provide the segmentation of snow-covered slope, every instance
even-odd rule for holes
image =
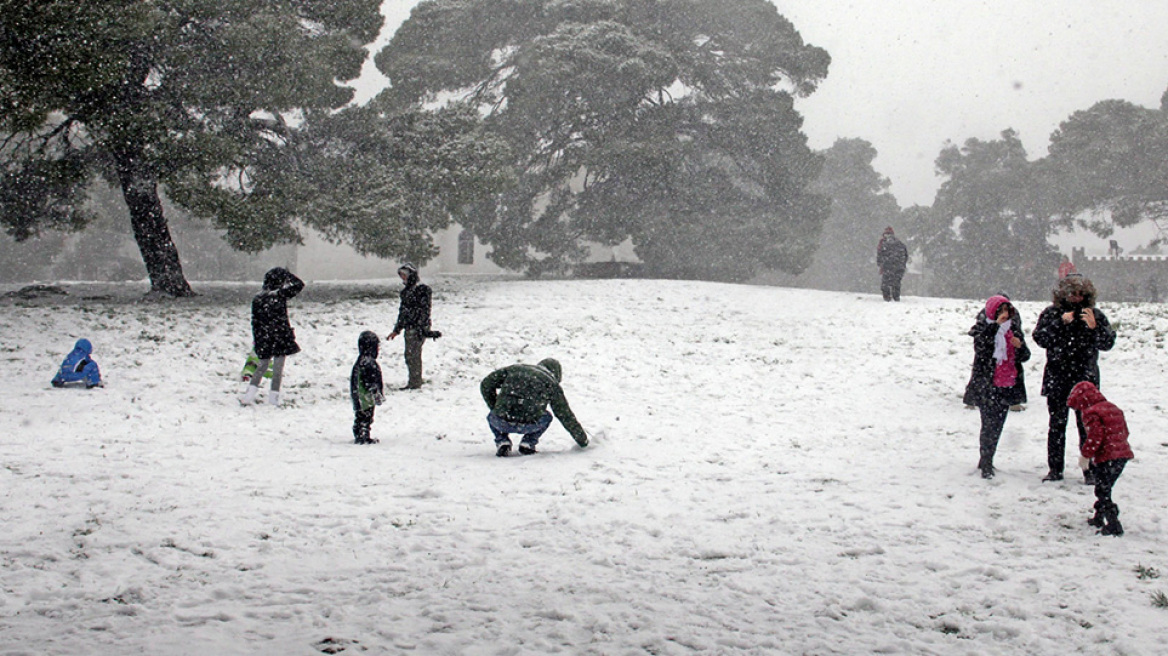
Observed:
[[[352,446],[347,381],[362,328],[386,336],[396,315],[396,285],[312,285],[289,306],[303,352],[288,359],[283,408],[239,407],[237,375],[250,344],[248,301],[254,286],[205,285],[195,300],[140,304],[141,287],[74,287],[69,298],[0,304],[0,654],[278,654],[357,653],[476,654],[1155,654],[1168,650],[1168,610],[1153,606],[1152,594],[1168,591],[1166,533],[1168,450],[1163,403],[1168,315],[1163,307],[1103,305],[1120,334],[1117,349],[1102,356],[1103,391],[1127,413],[1136,455],[1115,489],[1128,535],[1105,539],[1086,526],[1093,490],[1074,479],[1044,486],[1046,402],[1038,393],[1045,353],[1037,348],[1026,372],[1032,404],[1008,418],[992,482],[976,475],[978,416],[959,401],[973,355],[967,329],[979,303],[918,297],[887,305],[878,296],[686,282],[634,281],[485,281],[436,279],[434,324],[446,337],[426,345],[426,388],[406,392],[400,342],[383,343],[381,365],[392,390],[372,429],[379,446]],[[495,367],[550,357],[561,360],[568,399],[595,443],[582,451],[556,423],[534,457],[495,458],[477,382]],[[90,392],[49,388],[54,366],[83,335],[93,341],[108,387]],[[1022,303],[1028,331],[1042,305]]]

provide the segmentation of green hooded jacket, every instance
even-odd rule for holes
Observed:
[[[552,413],[580,446],[587,446],[588,440],[587,435],[572,412],[560,384],[562,369],[556,360],[548,358],[536,365],[516,364],[496,370],[484,378],[480,386],[482,396],[495,415],[508,422],[519,424],[535,424],[545,413],[550,403]]]

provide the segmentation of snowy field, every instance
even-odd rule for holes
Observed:
[[[406,392],[400,340],[383,345],[381,365],[392,390],[376,414],[375,447],[352,446],[348,378],[360,330],[391,331],[400,284],[311,284],[289,309],[303,352],[288,359],[283,408],[238,406],[238,372],[250,344],[249,299],[259,285],[197,284],[198,299],[140,303],[145,286],[70,286],[67,298],[0,301],[0,654],[451,654],[1104,654],[1168,654],[1168,610],[1153,603],[1168,587],[1168,434],[1165,430],[1166,306],[1102,305],[1120,335],[1115,350],[1102,356],[1103,392],[1126,411],[1136,455],[1115,489],[1127,535],[1102,538],[1085,524],[1094,498],[1079,476],[1044,485],[1046,411],[1039,391],[1044,354],[1038,347],[1025,372],[1032,404],[1008,418],[992,482],[976,472],[979,419],[959,401],[973,355],[968,329],[980,303],[919,297],[888,305],[877,296],[691,282],[634,281],[518,281],[435,278],[434,326],[446,336],[425,346],[427,387]],[[556,423],[534,457],[495,458],[477,382],[495,367],[546,358],[562,361],[567,398],[595,443],[582,451]],[[92,340],[108,386],[90,392],[49,387],[55,366],[80,336]],[[1028,333],[1043,305],[1021,303]]]

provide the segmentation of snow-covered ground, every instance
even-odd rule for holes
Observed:
[[[289,307],[303,352],[288,360],[283,408],[239,407],[237,376],[250,342],[248,301],[256,285],[200,285],[198,299],[142,304],[142,286],[72,286],[68,298],[0,302],[0,654],[601,654],[1168,654],[1168,610],[1154,606],[1153,595],[1168,591],[1168,436],[1165,432],[1166,306],[1102,305],[1120,334],[1116,349],[1102,357],[1103,391],[1126,412],[1136,455],[1115,489],[1127,536],[1100,537],[1085,524],[1094,496],[1077,478],[1044,485],[1046,406],[1038,393],[1045,353],[1037,348],[1026,372],[1032,404],[1008,418],[992,482],[976,473],[978,416],[959,401],[973,355],[967,331],[978,302],[915,298],[888,305],[877,296],[690,282],[435,279],[434,325],[446,336],[426,346],[427,387],[406,392],[400,341],[383,345],[381,364],[392,389],[372,428],[379,446],[353,446],[347,381],[362,328],[386,336],[396,315],[396,284],[312,284]],[[495,367],[550,357],[563,362],[568,399],[595,442],[581,451],[556,423],[534,457],[495,458],[477,382]],[[93,341],[108,386],[96,391],[54,390],[47,384],[60,360],[83,335]],[[1042,305],[1022,303],[1028,331]]]

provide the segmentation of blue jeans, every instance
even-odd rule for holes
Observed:
[[[522,444],[535,447],[543,433],[549,428],[553,418],[551,414],[547,412],[535,423],[529,424],[518,424],[507,421],[495,415],[492,410],[487,417],[488,423],[493,434],[496,445],[511,444],[509,433],[523,434]]]

